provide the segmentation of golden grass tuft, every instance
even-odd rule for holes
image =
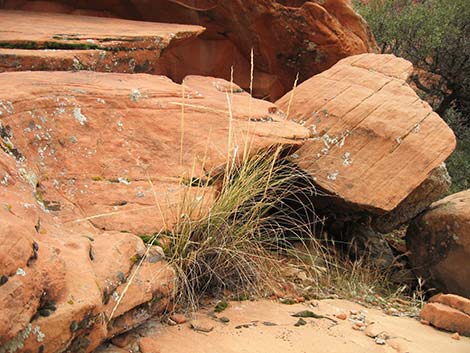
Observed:
[[[202,295],[216,295],[225,289],[235,294],[248,293],[255,294],[270,284],[281,272],[281,264],[278,260],[279,256],[289,252],[289,245],[293,240],[302,242],[313,239],[313,231],[318,218],[299,223],[295,215],[296,210],[289,203],[301,191],[298,181],[302,176],[287,163],[283,163],[277,160],[282,151],[277,147],[258,154],[243,161],[234,161],[224,177],[212,177],[220,182],[218,196],[208,213],[200,217],[192,217],[198,210],[193,208],[193,204],[181,205],[181,210],[183,215],[170,232],[165,234],[166,242],[164,249],[169,263],[175,270],[177,277],[177,302],[186,306],[196,306]],[[314,185],[308,185],[309,193]],[[203,187],[208,185],[196,185],[196,187]]]

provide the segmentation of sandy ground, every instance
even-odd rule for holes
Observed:
[[[470,338],[462,337],[458,340],[452,339],[450,333],[439,331],[410,318],[389,316],[378,310],[365,308],[357,304],[342,300],[324,300],[314,302],[314,306],[307,304],[286,305],[268,301],[244,302],[230,302],[229,307],[221,313],[215,315],[208,310],[201,310],[196,317],[196,326],[207,329],[214,328],[209,332],[202,332],[194,330],[189,323],[173,326],[163,325],[156,321],[147,323],[133,334],[138,340],[144,337],[154,339],[155,347],[143,353],[239,353],[243,352],[256,353],[284,353],[288,352],[303,353],[364,353],[402,352],[419,353],[470,353]],[[291,315],[304,310],[308,310],[332,318],[336,323],[328,319],[305,318],[306,325],[297,327],[293,325],[299,320]],[[365,320],[367,328],[363,331],[353,329],[354,319]],[[347,313],[349,317],[345,321],[335,318],[335,314]],[[372,336],[377,335],[385,340],[379,345]],[[230,319],[228,323],[220,322],[221,316]],[[112,345],[101,352],[114,352]]]

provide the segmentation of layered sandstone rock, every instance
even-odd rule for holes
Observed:
[[[168,267],[158,246],[146,248],[138,235],[155,233],[171,227],[189,206],[194,217],[206,210],[213,200],[213,189],[193,186],[193,179],[201,180],[217,173],[230,157],[239,160],[246,152],[253,153],[274,144],[297,146],[309,135],[306,129],[281,118],[270,103],[251,99],[246,93],[222,80],[210,78],[188,77],[184,88],[164,77],[147,75],[107,74],[81,71],[77,73],[55,72],[20,72],[0,74],[0,308],[0,352],[25,351],[57,352],[66,349],[73,351],[90,351],[105,339],[126,331],[165,309],[173,292],[173,272]]]
[[[235,72],[235,82],[247,90],[250,85],[250,52],[253,47],[255,68],[253,87],[255,96],[274,100],[292,88],[296,74],[300,73],[300,82],[328,68],[346,56],[368,52],[376,47],[367,25],[362,18],[355,13],[349,0],[306,1],[234,0],[162,0],[148,1],[136,0],[128,1],[118,0],[96,1],[41,1],[5,0],[3,6],[9,9],[29,9],[75,13],[88,14],[91,9],[95,15],[107,16],[111,13],[118,17],[139,20],[173,23],[196,24],[207,28],[206,33],[198,40],[167,50],[160,61],[153,66],[153,73],[167,75],[178,82],[188,74],[207,75],[229,79],[232,65]]]
[[[437,328],[452,332],[456,332],[462,335],[470,336],[470,300],[456,295],[448,294],[438,294],[430,299],[429,303],[424,306],[420,314],[422,320],[425,320]]]
[[[95,71],[132,73],[137,72],[150,72],[166,48],[177,45],[203,32],[204,28],[198,26],[139,22],[126,20],[48,13],[0,10],[0,21],[2,25],[0,32],[0,72],[33,70],[50,71],[88,70]]]
[[[293,91],[276,102],[289,116],[289,120],[297,122],[310,129],[312,136],[297,152],[295,162],[310,175],[318,186],[333,197],[320,198],[319,207],[337,213],[353,213],[370,215],[369,223],[377,230],[386,232],[409,220],[438,198],[449,185],[450,181],[442,164],[455,147],[455,137],[447,125],[405,82],[412,69],[411,62],[389,55],[364,54],[343,59],[332,68],[306,81]]]
[[[409,257],[415,273],[427,280],[429,285],[441,291],[458,294],[470,298],[470,267],[468,266],[470,253],[470,189],[447,197],[433,204],[410,224],[407,234],[407,246],[411,253]]]

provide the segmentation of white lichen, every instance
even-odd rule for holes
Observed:
[[[72,65],[75,71],[79,71],[83,69],[83,66],[78,58],[74,57],[73,60],[73,61]]]
[[[6,186],[9,184],[9,180],[12,178],[10,176],[7,172],[1,180],[0,179],[0,184]]]
[[[331,181],[333,181],[337,180],[337,178],[339,174],[339,172],[337,171],[330,173],[327,175],[327,179]]]
[[[412,131],[414,132],[412,133],[419,133],[421,130],[421,124],[419,123],[417,123],[414,127]]]
[[[345,152],[342,157],[343,161],[343,165],[346,166],[350,166],[352,163],[351,155],[350,152]]]
[[[75,107],[73,110],[73,115],[76,120],[81,124],[79,125],[85,125],[87,122],[87,117],[82,114],[81,109],[80,107]]]
[[[119,183],[126,184],[124,185],[129,185],[130,183],[130,182],[127,178],[121,177],[118,178]]]
[[[142,96],[141,92],[137,89],[132,89],[132,93],[131,91],[130,97],[131,101],[136,102],[140,101],[139,100]]]
[[[312,132],[312,134],[316,135],[318,134],[316,125],[312,124],[310,127],[310,128]]]
[[[14,107],[12,103],[8,101],[4,102],[0,100],[0,108],[4,110],[6,113],[11,114],[15,112],[15,111]]]
[[[118,302],[120,297],[118,293],[115,291],[114,291],[112,295],[112,298],[117,302]]]
[[[40,326],[36,326],[32,331],[36,336],[37,343],[38,342],[43,342],[45,337],[45,335],[41,330]]]

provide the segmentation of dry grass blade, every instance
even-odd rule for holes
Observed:
[[[290,111],[292,102],[295,95],[295,92],[297,85],[299,77],[299,73],[297,73],[294,83],[293,88],[290,95],[287,112],[286,113],[286,118],[287,120],[290,116]]]

